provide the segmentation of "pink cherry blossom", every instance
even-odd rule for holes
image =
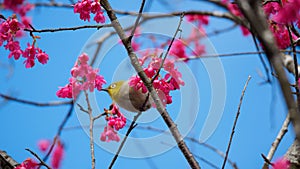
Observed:
[[[103,76],[99,75],[97,75],[95,79],[95,86],[99,92],[102,88],[103,84],[106,84],[106,82]]]
[[[80,15],[80,19],[86,21],[90,21],[90,15],[91,13],[95,14],[94,19],[97,23],[103,23],[105,22],[105,18],[102,11],[101,12],[101,7],[99,1],[97,0],[81,0],[83,1],[78,1],[74,6],[74,13],[79,13]]]
[[[48,149],[50,145],[50,141],[48,140],[42,139],[44,140],[39,140],[38,145],[39,150],[43,152],[44,152]]]
[[[39,48],[37,48],[37,52],[38,52],[36,56],[39,62],[43,64],[46,64],[49,59],[48,55]]]
[[[30,10],[34,8],[34,5],[30,4],[31,3],[26,3],[18,7],[15,11],[17,13],[22,17],[26,16],[26,15]]]
[[[162,61],[162,59],[157,57],[155,57],[155,59],[154,57],[149,65],[149,67],[153,68],[153,70],[158,70],[160,68]]]
[[[97,0],[91,3],[91,12],[95,14],[96,13],[101,10],[101,8],[100,4],[98,0]]]
[[[227,5],[227,6],[229,10],[233,15],[241,17],[242,15],[243,17],[242,13],[241,13],[239,8],[238,8],[237,4],[236,4],[229,2]]]
[[[132,76],[129,81],[129,86],[134,88],[136,90],[140,90],[144,93],[146,93],[148,91],[147,88],[142,81],[139,76]]]
[[[199,57],[205,53],[206,51],[205,45],[201,44],[200,44],[199,40],[195,40],[194,43],[195,49],[192,51],[195,56]],[[188,60],[189,59],[185,60],[188,61]]]
[[[177,39],[177,40],[174,41],[170,50],[170,55],[172,55],[178,58],[185,59],[186,62],[188,58],[186,51],[186,46],[185,46],[183,41]]]
[[[117,136],[117,131],[123,128],[126,124],[126,119],[124,115],[122,114],[117,106],[118,105],[112,104],[109,110],[105,109],[103,110],[106,112],[106,116],[107,126],[105,127],[103,132],[101,133],[100,140],[103,141],[109,142],[110,141],[117,141],[117,143],[120,139],[118,135]]]
[[[60,167],[62,160],[64,156],[64,148],[61,142],[59,141],[58,141],[53,151],[53,153],[51,159],[51,164],[53,168],[54,169],[58,169]]]
[[[24,51],[23,53],[23,57],[27,58],[34,59],[36,54],[36,49],[33,43],[31,46],[28,42],[27,47]]]
[[[25,68],[32,68],[35,64],[35,63],[34,59],[28,58],[23,62],[25,64]]]
[[[251,32],[248,30],[249,29],[243,26],[240,26],[241,31],[242,29],[242,33],[245,37],[246,36],[250,35]]]
[[[300,17],[300,0],[291,0],[284,2],[282,7],[278,10],[278,13],[272,19],[278,23],[286,24],[292,22],[297,21]]]
[[[30,68],[34,66],[35,65],[35,61],[34,61],[36,53],[36,49],[34,45],[32,44],[33,45],[28,44],[28,47],[24,50],[23,55],[24,58],[25,56],[26,60],[24,61],[25,65],[26,68]]]
[[[58,87],[60,88],[56,93],[57,96],[61,98],[71,98],[73,97],[72,92],[72,80],[73,82],[72,78],[69,79],[70,83],[63,87]]]
[[[30,24],[32,23],[31,18],[24,16],[22,18],[21,16],[21,21],[25,28],[30,28]],[[20,30],[20,32],[21,32],[21,31]]]
[[[234,15],[239,17],[243,17],[243,15],[240,10],[237,4],[231,2],[227,0],[223,0],[222,3],[225,3],[223,4],[227,5],[228,10]],[[240,27],[244,36],[246,36],[250,35],[250,32],[243,26]]]
[[[30,158],[28,158],[15,168],[16,169],[38,169],[39,165],[39,164]]]
[[[290,46],[290,37],[289,33],[287,29],[284,25],[277,24],[271,21],[270,20],[269,26],[270,24],[270,30],[272,31],[278,46],[281,49],[285,49]],[[292,33],[292,39],[295,40],[298,38]]]
[[[196,14],[192,14],[194,15],[186,15],[187,19],[187,20],[191,22],[196,21],[202,24],[207,25],[208,25],[209,21],[209,17],[204,15]]]
[[[111,113],[109,117],[106,118],[107,122],[108,122],[107,124],[113,128],[118,131],[118,130],[123,128],[124,127],[126,123],[126,119],[122,113],[120,111],[118,107],[114,104],[113,104],[110,109]]]
[[[108,125],[112,127],[116,130],[118,131],[118,130],[123,128],[125,126],[126,122],[126,118],[124,116],[116,117],[111,116],[107,118],[108,122]]]
[[[22,54],[23,53],[21,49],[17,49],[12,51],[9,53],[8,59],[9,58],[11,58],[13,56],[15,60],[18,60]]]
[[[82,65],[88,64],[87,63],[89,59],[89,56],[85,53],[84,53],[82,54],[78,57],[79,64],[80,63]]]
[[[72,88],[72,95],[75,100],[82,89],[83,89],[81,84],[77,82],[78,81],[74,78],[72,78],[72,83],[71,81],[72,86],[71,84]]]
[[[141,45],[142,44],[135,42],[137,41],[132,41],[131,44],[134,51],[138,51]]]
[[[90,21],[91,3],[91,1],[89,0],[83,0],[81,1],[80,1],[74,5],[74,13],[79,13],[80,15],[80,19],[86,21],[86,20]]]
[[[105,18],[102,11],[98,12],[97,12],[94,18],[94,20],[98,23],[104,23],[105,22]]]
[[[4,47],[10,51],[11,51],[11,52],[8,57],[8,58],[12,58],[10,57],[14,56],[14,59],[17,60],[21,57],[20,56],[23,52],[21,51],[19,41],[8,41],[6,45]]]
[[[13,31],[11,32],[15,33],[21,29],[22,27],[23,29],[23,25],[15,18],[11,18],[13,19],[8,19],[7,21],[9,25],[10,31]]]
[[[290,165],[289,161],[283,158],[281,158],[279,159],[272,164],[272,169],[289,169]]]
[[[24,0],[4,0],[3,4],[4,8],[8,9],[12,9],[13,10],[17,8],[17,6],[22,4]]]
[[[108,125],[108,126],[105,127],[103,132],[102,133],[100,137],[100,140],[106,142],[114,141],[118,142],[120,141],[120,137],[118,136],[116,131],[112,127]]]
[[[103,77],[103,76],[98,75],[99,69],[94,69],[90,66],[88,65],[89,57],[86,53],[84,53],[79,56],[77,61],[76,61],[74,66],[71,70],[71,73],[72,77],[70,78],[70,82],[64,87],[60,87],[56,94],[58,97],[65,98],[76,98],[80,91],[84,90],[88,90],[93,93],[95,87],[96,89],[100,91],[102,89],[102,85],[106,83],[106,82]]]
[[[272,14],[275,14],[279,11],[280,7],[280,6],[279,2],[270,2],[266,3],[263,7],[264,11],[268,17],[269,16]]]
[[[174,69],[175,63],[174,65],[174,61],[167,59],[166,59],[164,63],[164,66],[163,66],[166,71],[170,71]]]

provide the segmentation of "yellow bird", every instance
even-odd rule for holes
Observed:
[[[101,91],[105,91],[110,95],[111,99],[121,107],[131,112],[142,112],[148,110],[151,106],[149,93],[142,93],[141,88],[140,90],[136,90],[132,87],[129,86],[129,81],[118,81],[108,85],[110,86]]]

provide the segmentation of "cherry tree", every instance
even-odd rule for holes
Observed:
[[[48,0],[41,1],[19,0],[1,0],[0,35],[2,83],[0,95],[4,137],[1,149],[2,161],[0,165],[21,169],[82,167],[89,168],[138,168],[142,167],[155,168],[169,167],[182,168],[238,168],[253,167],[284,169],[299,167],[300,116],[299,107],[299,72],[297,59],[300,34],[300,0],[250,0],[164,1],[145,0],[130,2],[102,0]],[[118,94],[109,92],[111,99],[104,91],[118,83],[112,83],[124,79],[130,88],[145,95],[144,103],[136,113],[129,112],[116,103]]]

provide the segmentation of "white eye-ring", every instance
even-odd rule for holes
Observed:
[[[110,88],[112,88],[112,89],[116,87],[116,84],[114,83],[112,84],[111,84]]]

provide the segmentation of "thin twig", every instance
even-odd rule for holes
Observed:
[[[261,155],[265,162],[266,163],[269,165],[273,165],[272,164],[264,154],[261,154]],[[266,166],[268,168],[264,168],[265,166],[262,168],[265,169],[269,169],[269,168],[270,167]]]
[[[235,119],[232,129],[229,142],[227,148],[225,156],[222,167],[222,169],[226,168],[225,167],[229,152],[233,138],[235,132],[235,128],[237,124],[238,119],[240,114],[240,110],[243,100],[244,95],[249,82],[251,78],[251,76],[248,76],[248,78],[244,87],[240,98],[240,102],[239,103],[238,108]]]
[[[107,114],[106,112],[103,113],[98,115],[94,117],[93,116],[93,121],[94,121]]]
[[[265,0],[262,4],[262,6],[267,5],[265,4],[273,2],[280,3],[280,1],[278,0]]]
[[[234,24],[228,27],[220,29],[214,30],[208,33],[206,33],[206,36],[209,37],[215,36],[221,34],[219,33],[224,33],[232,30],[237,27],[238,27],[238,24],[234,23]]]
[[[296,53],[296,48],[294,44],[291,30],[290,26],[286,25],[288,26],[286,26],[289,34],[290,42],[292,50],[294,62],[295,76],[294,75],[295,79],[294,77],[295,81],[295,84],[298,84],[299,76],[298,67],[298,63]],[[300,102],[300,98],[299,95],[296,96],[297,100],[297,104],[299,107]],[[299,93],[299,87],[298,85],[294,85],[296,86],[294,87],[296,91],[296,93]]]
[[[132,36],[133,37],[138,25],[139,25],[139,22],[143,12],[143,10],[145,3],[146,0],[142,0],[142,1],[139,11],[138,16],[134,24],[134,26],[131,32],[130,37],[129,39],[132,40]]]
[[[51,169],[51,167],[46,164],[37,154],[28,148],[24,149],[27,151],[28,151],[40,161],[40,165],[42,165],[49,169]]]
[[[94,150],[94,146],[93,131],[94,120],[92,112],[92,110],[89,99],[87,91],[84,91],[85,97],[87,104],[88,109],[89,121],[89,127],[90,143],[91,159],[91,168],[94,169],[95,169],[95,162],[96,162]]]
[[[78,102],[77,105],[81,111],[85,112],[85,113],[89,114],[89,111],[83,108],[83,106],[81,106]]]
[[[45,29],[24,29],[24,31],[27,31],[32,33],[33,32],[41,33],[50,32],[68,31],[70,30],[73,31],[81,29],[96,28],[98,30],[102,28],[112,27],[112,25],[110,24],[106,24],[102,25],[87,25],[72,27],[61,28]]]
[[[157,77],[158,77],[161,70],[164,64],[165,60],[167,57],[169,52],[176,37],[179,31],[181,31],[181,29],[180,29],[182,21],[183,21],[184,14],[183,12],[181,16],[180,14],[180,20],[178,24],[177,28],[173,36],[171,41],[165,54],[158,70],[154,77],[152,78],[151,82],[152,84]]]
[[[20,99],[10,96],[3,94],[0,93],[0,97],[1,97],[8,100],[14,101],[20,103],[27,104],[35,106],[46,107],[54,106],[69,105],[73,103],[73,101],[72,100],[68,101],[58,101],[44,102],[46,103],[32,101],[21,99]]]
[[[281,128],[276,138],[272,144],[271,148],[270,149],[266,158],[269,160],[267,161],[271,161],[282,139],[288,130],[288,126],[290,122],[290,119],[288,114],[284,122],[283,123]],[[268,165],[269,165],[266,161],[266,159],[263,167],[263,169],[268,169]]]
[[[187,11],[184,11],[185,15],[195,15],[193,14],[200,15],[204,15],[227,19],[234,21],[235,23],[247,26],[244,21],[243,21],[239,18],[231,14],[232,13],[217,11],[204,11],[191,10]],[[170,17],[179,16],[184,12],[182,11],[177,11],[168,13],[160,14],[142,14],[142,17],[145,18],[151,19],[158,18]],[[128,11],[114,10],[113,9],[114,13],[125,15],[129,15],[136,16],[139,14],[136,12]]]
[[[267,78],[266,83],[271,83],[270,73],[266,63],[265,62],[261,53],[258,53],[260,60],[265,70],[265,71]],[[259,48],[258,43],[253,33],[251,31],[251,35],[255,45],[256,50],[259,51]],[[268,61],[269,63],[269,65],[271,68],[272,69],[270,61]]]
[[[54,2],[50,3],[42,2],[39,2],[32,4],[36,7],[54,7],[69,8],[75,8],[71,5],[73,4],[60,3]]]
[[[194,60],[205,58],[222,57],[234,56],[247,55],[260,54],[264,54],[267,52],[263,51],[251,51],[247,52],[240,52],[230,53],[218,54],[202,55],[200,57],[198,56],[189,56],[189,58],[177,59],[176,61]],[[292,52],[292,50],[281,50],[281,52]],[[300,51],[295,51],[296,53],[300,53]]]
[[[141,112],[138,112],[138,114],[134,116],[133,121],[132,120],[131,124],[128,129],[125,136],[120,145],[110,164],[108,168],[111,169],[113,166],[119,155],[119,154],[121,151],[129,135],[133,129],[137,126],[136,121],[141,114]]]

